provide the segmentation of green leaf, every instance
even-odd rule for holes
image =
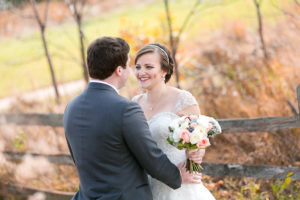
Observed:
[[[181,146],[176,147],[180,150],[182,150],[184,148]]]
[[[168,137],[167,140],[172,146],[174,143],[175,142],[172,142]]]
[[[291,177],[293,173],[294,172],[289,172],[287,176],[284,181],[284,182],[281,187],[283,191],[291,182]]]
[[[214,136],[215,132],[214,130],[210,129],[207,133],[208,136],[210,137]]]

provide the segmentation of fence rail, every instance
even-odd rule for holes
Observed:
[[[6,159],[17,163],[22,162],[23,158],[27,155],[31,156],[34,158],[44,158],[48,160],[51,163],[59,165],[74,165],[74,163],[70,155],[68,154],[63,154],[47,155],[35,153],[25,152],[18,152],[4,151],[2,154],[4,155]]]
[[[283,129],[287,129],[300,127],[300,116],[296,116],[280,117],[268,117],[252,118],[230,119],[217,119],[222,128],[222,133],[233,133],[240,132],[238,133],[249,132],[262,132],[278,130]],[[6,113],[4,114],[0,114],[0,125],[9,125],[7,124],[16,125],[23,125],[28,126],[37,125],[42,126],[63,127],[63,114],[16,114]]]
[[[300,166],[290,167],[281,166],[265,165],[252,165],[233,163],[217,163],[203,162],[202,165],[204,169],[201,173],[211,176],[225,176],[248,177],[258,178],[275,179],[281,179],[286,177],[289,172],[294,172],[291,178],[296,180],[300,180]],[[70,155],[66,154],[48,155],[43,155],[34,153],[9,152],[7,151],[3,153],[6,159],[15,162],[21,162],[25,155],[29,155],[35,158],[46,158],[50,162],[54,164],[63,165],[74,165],[73,161]]]
[[[50,200],[69,200],[73,197],[75,193],[71,192],[65,192],[50,190],[46,190],[33,188],[25,187],[17,185],[11,184],[3,184],[3,185],[8,193],[16,195],[23,197],[27,197],[35,194],[36,193],[42,193],[45,195],[45,199]]]
[[[234,163],[212,163],[204,162],[200,165],[202,165],[204,169],[202,173],[211,176],[223,176],[246,177],[260,178],[269,179],[284,179],[289,172],[291,172],[294,174],[290,177],[294,180],[300,180],[300,166],[288,167],[283,166],[265,165],[250,165]]]

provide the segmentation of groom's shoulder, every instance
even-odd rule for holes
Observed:
[[[80,98],[81,94],[79,94],[74,97],[74,98],[69,101],[65,108],[65,111],[69,108],[73,106],[73,105],[77,103]]]
[[[127,98],[120,96],[119,100],[119,104],[123,105],[125,107],[139,107],[138,103],[135,102]]]
[[[131,100],[125,97],[119,96],[117,100],[112,103],[115,105],[116,109],[120,111],[120,112],[124,114],[127,113],[131,113],[142,112],[142,110],[139,104],[138,103]]]

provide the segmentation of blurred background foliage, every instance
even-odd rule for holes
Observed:
[[[298,0],[260,0],[260,5],[263,24],[263,31],[268,59],[264,55],[259,38],[257,12],[253,0],[203,0],[196,9],[180,39],[180,43],[176,56],[180,73],[179,80],[182,88],[190,91],[197,99],[202,113],[217,118],[243,118],[269,116],[288,116],[296,114],[298,105],[296,93],[296,88],[300,81],[300,5]],[[36,22],[29,17],[33,13],[28,1],[7,1],[11,4],[20,4],[0,11],[0,81],[0,97],[19,96],[24,93],[51,86],[51,79]],[[170,46],[169,33],[163,0],[130,0],[126,1],[110,0],[89,0],[84,8],[83,19],[84,42],[85,47],[97,37],[106,35],[122,37],[131,45],[130,55],[132,62],[138,49],[149,42],[159,42]],[[251,164],[266,164],[292,166],[300,166],[300,129],[259,133],[231,134],[220,135],[212,140],[212,147],[207,149],[205,161],[214,162],[235,162]],[[46,35],[58,83],[61,85],[70,81],[83,80],[79,49],[78,33],[70,11],[63,1],[51,1],[49,5],[49,14]],[[218,199],[298,199],[299,182],[290,181],[289,177],[282,181],[260,180],[248,178],[220,178],[204,177],[204,183]],[[62,128],[38,127],[18,127],[2,126],[0,130],[0,150],[41,152],[48,154],[64,153],[68,152]],[[74,167],[56,166],[51,172],[47,171],[34,176],[20,178],[14,165],[6,162],[0,166],[7,166],[0,174],[8,180],[42,188],[50,188],[65,191],[75,191],[78,181]],[[20,97],[6,112],[22,112],[63,113],[66,104],[80,91],[76,90],[73,94],[63,95],[61,104],[56,104],[53,98],[24,100]],[[196,1],[170,0],[169,4],[174,37],[176,37],[186,17]],[[141,92],[134,77],[130,77],[126,87],[121,90],[121,94],[129,98]],[[41,12],[45,6],[45,1],[36,4]],[[174,76],[169,84],[176,86],[176,82]],[[40,180],[41,174],[46,175]],[[55,171],[56,176],[50,175]]]

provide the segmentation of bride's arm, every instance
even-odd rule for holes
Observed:
[[[186,150],[186,154],[189,159],[194,161],[195,162],[199,164],[201,163],[203,158],[205,154],[205,149],[198,149],[196,150]],[[200,114],[200,110],[198,106],[199,105],[191,105],[186,108],[178,113],[177,114],[178,116],[193,115],[198,115]]]

